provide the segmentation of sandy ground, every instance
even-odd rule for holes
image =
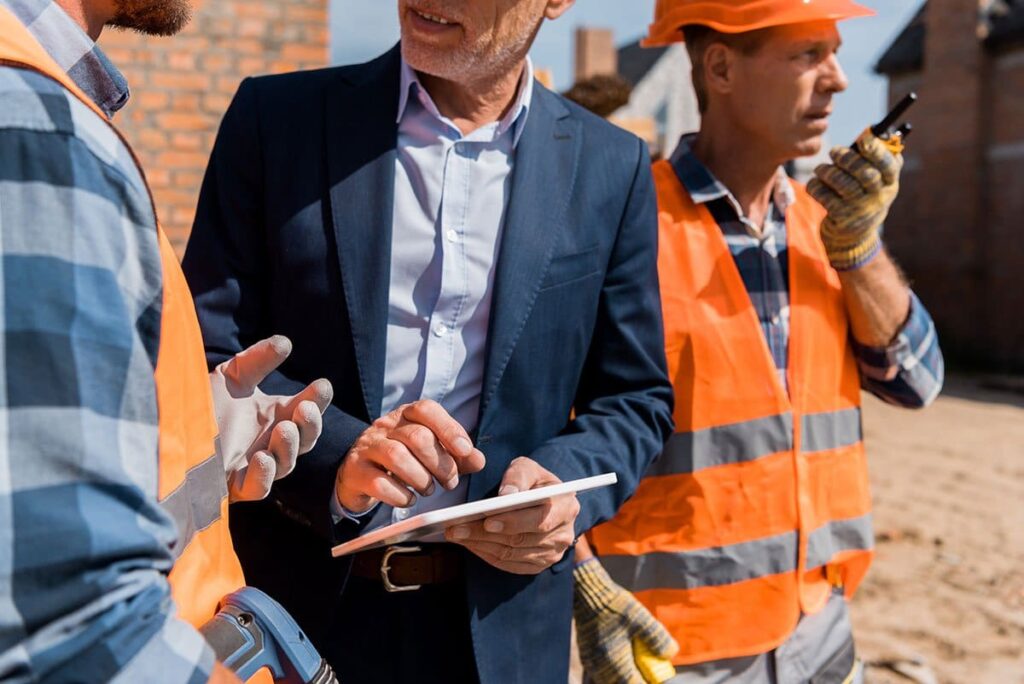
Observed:
[[[875,506],[874,513],[878,544],[876,560],[852,607],[859,653],[868,663],[867,684],[1024,684],[1024,379],[951,377],[943,394],[929,410],[914,412],[894,408],[865,396],[865,425]],[[579,683],[579,662],[575,659],[570,684]]]
[[[878,545],[876,561],[852,607],[860,654],[870,662],[922,657],[942,684],[1024,684],[1024,381],[953,377],[935,405],[922,412],[903,411],[866,398],[865,425],[875,504],[875,523]],[[869,667],[870,684],[929,682],[927,675],[907,679],[886,667]]]

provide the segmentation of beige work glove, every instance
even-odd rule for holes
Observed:
[[[829,212],[821,226],[821,237],[831,263],[836,270],[853,270],[871,261],[881,250],[880,229],[899,190],[899,178],[903,163],[899,141],[883,141],[867,130],[858,138],[854,148],[834,147],[830,153],[833,163],[819,165],[815,170],[815,176],[807,183],[807,191]]]
[[[217,367],[209,374],[218,429],[217,451],[223,459],[231,502],[261,500],[269,494],[273,482],[284,477],[293,470],[298,456],[311,450],[322,432],[322,415],[333,398],[333,389],[329,381],[321,379],[310,384],[301,392],[292,396],[267,395],[258,388],[258,384],[283,363],[291,353],[292,345],[288,338],[278,335],[258,342]]]
[[[676,675],[671,659],[678,651],[678,646],[664,627],[634,596],[613,581],[597,560],[590,560],[574,568],[575,589],[574,614],[580,658],[587,676],[596,684],[660,684],[672,678]]]

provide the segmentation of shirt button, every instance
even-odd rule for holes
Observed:
[[[446,233],[446,237],[449,242],[456,242],[459,238],[458,232],[453,229],[448,229]]]
[[[438,323],[434,328],[434,334],[438,337],[444,337],[449,331],[448,327],[442,323]]]

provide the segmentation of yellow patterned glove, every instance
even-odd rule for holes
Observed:
[[[678,646],[667,631],[635,597],[612,580],[597,560],[590,560],[576,567],[574,571],[575,587],[574,612],[581,661],[588,676],[595,684],[660,684],[676,676],[670,660],[678,650]]]
[[[881,251],[880,229],[899,190],[899,178],[903,163],[900,144],[893,142],[880,140],[867,129],[858,139],[854,147],[834,147],[830,153],[833,163],[818,165],[814,176],[807,184],[807,191],[829,212],[821,226],[821,237],[832,265],[838,270],[853,270],[867,263]]]

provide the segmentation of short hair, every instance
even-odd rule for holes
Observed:
[[[562,94],[568,99],[601,117],[606,118],[620,108],[629,102],[633,86],[623,78],[617,75],[596,75],[573,84],[572,88]]]
[[[692,80],[697,99],[699,112],[703,114],[708,107],[708,94],[704,74],[704,55],[708,46],[715,43],[721,43],[746,55],[754,54],[764,44],[767,32],[771,29],[765,29],[733,34],[720,32],[707,26],[694,24],[682,27],[682,31],[692,66]]]

